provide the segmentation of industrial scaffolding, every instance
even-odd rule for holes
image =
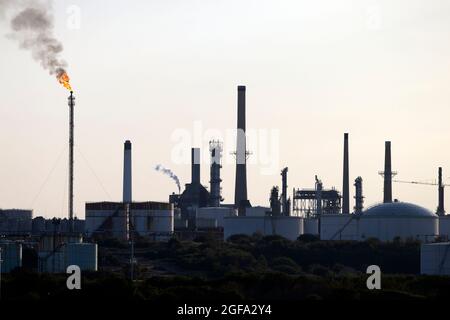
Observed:
[[[316,176],[316,182],[315,189],[305,189],[293,188],[293,212],[295,216],[308,217],[306,218],[317,217],[323,214],[339,214],[341,211],[341,196],[339,192],[333,188],[331,189],[324,189],[321,181]]]

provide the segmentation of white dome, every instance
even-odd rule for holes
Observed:
[[[374,217],[390,217],[394,218],[399,217],[430,218],[438,218],[438,216],[429,210],[425,208],[421,207],[417,205],[405,202],[394,202],[390,203],[385,203],[379,204],[369,208],[363,212],[363,218],[365,217],[369,218]]]

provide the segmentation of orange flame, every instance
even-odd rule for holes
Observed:
[[[57,79],[59,82],[61,84],[67,89],[71,91],[72,91],[72,88],[69,82],[70,80],[69,76],[68,75],[65,71],[60,71],[62,72],[57,75]]]

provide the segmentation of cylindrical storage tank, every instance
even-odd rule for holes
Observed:
[[[447,216],[439,216],[439,235],[443,238],[447,239],[448,241],[450,238],[450,215],[445,215]]]
[[[97,244],[89,243],[70,243],[66,245],[65,249],[66,267],[71,265],[75,265],[79,266],[82,271],[97,271],[98,267],[98,251]]]
[[[320,217],[320,240],[360,240],[359,225],[359,220],[357,215],[351,214],[322,214]]]
[[[159,210],[152,210],[150,211],[141,211],[133,212],[133,218],[135,231],[142,236],[147,235],[151,233],[172,233],[174,229],[174,224],[173,211]]]
[[[59,251],[39,251],[38,253],[39,263],[38,268],[39,272],[50,273],[65,273],[66,271],[65,254],[62,247]]]
[[[103,232],[107,231],[111,233],[112,236],[121,239],[127,239],[127,223],[125,207],[123,203],[111,202],[100,202],[96,203],[86,203],[85,210],[86,221],[85,222],[85,233],[89,238],[99,232]],[[103,226],[106,230],[99,230]]]
[[[132,212],[131,212],[133,219],[134,229],[140,236],[149,237],[155,240],[166,240],[172,236],[174,229],[174,215],[173,204],[153,202],[147,202],[145,203],[132,203]]]
[[[0,241],[1,255],[1,272],[8,273],[17,268],[22,266],[22,244],[17,242],[9,241]]]
[[[253,206],[255,207],[250,207],[246,208],[245,213],[246,216],[257,217],[263,217],[267,215],[267,213],[270,213],[272,208],[260,206]]]
[[[215,229],[218,227],[217,220],[218,219],[208,218],[198,218],[197,217],[196,222],[197,229]]]
[[[412,239],[427,242],[433,241],[439,234],[439,219],[437,215],[426,209],[410,203],[402,202],[393,202],[391,203],[385,203],[374,206],[366,210],[363,214],[360,220],[360,235],[362,240],[369,238],[376,238],[382,241],[391,241],[396,238],[404,240]]]
[[[304,234],[318,235],[319,234],[319,230],[318,225],[319,227],[318,219],[316,218],[304,218],[304,222],[303,220],[304,226]]]
[[[268,235],[278,235],[291,240],[296,240],[303,232],[303,218],[291,216],[273,216],[257,217],[240,216],[236,217],[224,217],[224,240],[228,239],[230,236],[239,234],[252,235],[256,233],[259,233],[265,236]]]
[[[434,275],[445,275],[450,276],[450,255],[448,254],[450,251],[450,242],[443,242],[437,243],[422,244],[421,249],[421,265],[420,269],[421,274]]]
[[[177,219],[178,218],[174,219],[174,229],[176,230],[187,229],[188,225],[188,220],[179,218]]]
[[[216,220],[216,223],[217,227],[221,227],[225,226],[223,221],[224,217],[228,217],[237,216],[237,211],[235,208],[227,207],[203,207],[201,208],[197,208],[197,214],[196,212],[197,219],[211,219]]]

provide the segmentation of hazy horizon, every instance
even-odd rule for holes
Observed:
[[[189,132],[194,137],[200,124],[202,134],[213,129],[224,135],[236,127],[237,85],[247,86],[247,129],[278,134],[280,143],[272,145],[280,162],[275,173],[267,174],[264,163],[251,164],[251,159],[261,159],[258,144],[248,146],[251,152],[248,168],[248,196],[253,205],[269,206],[270,187],[281,184],[280,170],[289,166],[288,183],[290,197],[294,188],[314,188],[314,176],[318,175],[326,188],[342,189],[343,132],[349,132],[350,166],[350,182],[362,175],[366,207],[382,201],[383,182],[378,173],[384,166],[384,140],[392,141],[392,166],[400,180],[436,180],[438,166],[443,166],[445,183],[450,183],[450,130],[448,126],[450,97],[447,86],[450,81],[450,19],[450,3],[442,0],[356,1],[233,0],[137,1],[64,1],[55,2],[54,9],[56,35],[64,45],[63,58],[67,61],[75,96],[75,214],[84,218],[84,203],[95,201],[121,201],[122,196],[123,142],[130,139],[133,144],[133,199],[137,201],[168,201],[169,194],[177,190],[173,181],[153,168],[159,164],[171,169],[180,177],[182,186],[190,181],[190,163],[173,163],[176,132]],[[68,92],[24,50],[6,36],[10,31],[7,19],[0,19],[2,58],[0,62],[0,147],[3,151],[0,161],[0,208],[30,208],[37,215],[67,217],[68,109],[67,102]],[[414,203],[435,211],[437,204],[437,186],[393,183],[393,198]],[[235,165],[225,162],[222,172],[224,204],[234,200]],[[80,9],[80,28],[68,26],[72,5]],[[207,134],[185,148],[202,147],[202,156],[206,155],[208,138]],[[201,171],[203,185],[209,185],[209,162],[203,161]],[[224,146],[227,152],[235,147],[232,141]],[[351,185],[351,209],[354,205],[354,189]]]

